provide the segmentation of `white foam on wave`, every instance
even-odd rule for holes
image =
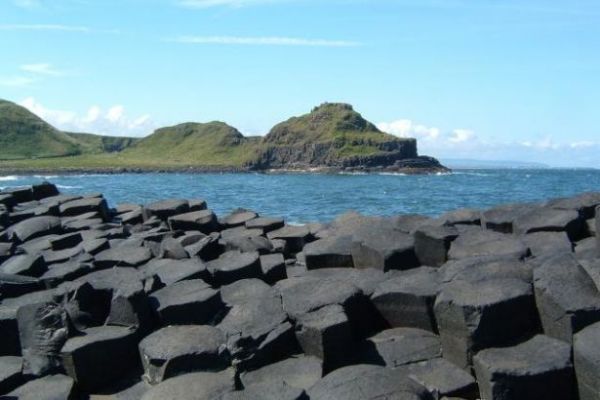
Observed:
[[[57,188],[62,189],[81,189],[84,187],[80,186],[76,186],[64,185],[56,184]]]
[[[406,173],[396,172],[381,172],[377,174],[379,175],[386,176],[407,176],[407,174]]]
[[[43,179],[45,180],[58,178],[58,175],[34,175],[33,177],[37,179]]]
[[[0,176],[0,181],[13,181],[19,179],[19,178],[20,177],[11,175],[9,176]]]

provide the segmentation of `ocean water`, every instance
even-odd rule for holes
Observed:
[[[111,205],[127,202],[142,204],[166,198],[203,198],[218,215],[223,215],[238,207],[253,209],[262,215],[283,216],[290,223],[325,222],[346,211],[353,210],[370,215],[391,215],[405,213],[416,213],[434,216],[459,208],[487,208],[504,203],[541,201],[556,197],[568,196],[588,191],[600,191],[600,170],[541,169],[537,170],[514,169],[459,170],[446,174],[416,176],[396,174],[318,174],[308,173],[262,174],[234,173],[214,174],[165,174],[155,173],[133,174],[115,174],[0,176],[0,187],[27,185],[46,180],[56,183],[62,192],[79,194],[95,192],[103,193]]]

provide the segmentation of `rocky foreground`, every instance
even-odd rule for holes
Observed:
[[[143,206],[126,204],[110,209],[101,194],[78,196],[59,194],[54,184],[0,191],[0,399],[228,399],[284,400],[421,399],[600,399],[600,234],[600,192],[535,204],[508,205],[485,211],[459,210],[434,219],[416,215],[376,218],[349,213],[328,224],[288,225],[282,220],[242,209],[218,219],[203,200],[168,200]]]

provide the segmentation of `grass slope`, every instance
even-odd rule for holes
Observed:
[[[80,147],[82,153],[88,153],[92,154],[120,152],[121,151],[136,144],[140,140],[139,138],[123,137],[106,136],[84,133],[74,133],[66,132],[66,134],[75,139]]]
[[[40,157],[54,157],[77,154],[81,153],[80,145],[76,139],[56,129],[23,107],[7,101],[0,100],[0,158],[5,160]]]

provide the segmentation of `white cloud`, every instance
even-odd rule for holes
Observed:
[[[117,105],[107,108],[105,112],[100,106],[93,105],[83,114],[74,111],[53,109],[47,108],[37,101],[33,97],[29,97],[20,102],[20,104],[51,124],[59,129],[67,131],[92,133],[119,136],[144,136],[150,133],[157,127],[148,114],[134,117],[130,117],[122,105]]]
[[[35,82],[35,79],[31,78],[32,77],[20,76],[10,76],[8,77],[0,77],[0,86],[13,87],[18,87],[27,86]]]
[[[66,74],[66,72],[54,68],[51,64],[47,63],[36,63],[32,64],[26,64],[19,66],[22,71],[34,74],[52,76],[62,76]]]
[[[358,42],[339,40],[311,39],[304,38],[282,37],[248,37],[226,36],[180,36],[166,41],[188,44],[206,44],[229,45],[244,45],[267,46],[299,46],[322,47],[353,47],[362,45]]]
[[[435,140],[440,136],[440,129],[433,127],[429,127],[415,123],[411,120],[407,119],[402,119],[394,121],[388,123],[384,122],[377,124],[377,127],[381,130],[400,137],[413,137],[418,139]]]
[[[191,8],[197,8],[201,9],[215,7],[221,7],[221,6],[238,8],[241,7],[253,5],[282,2],[287,0],[180,0],[176,3],[181,6]]]
[[[466,142],[474,138],[475,136],[474,132],[471,130],[466,129],[462,129],[458,128],[460,129],[454,129],[448,139],[450,142],[455,143],[461,143]]]

